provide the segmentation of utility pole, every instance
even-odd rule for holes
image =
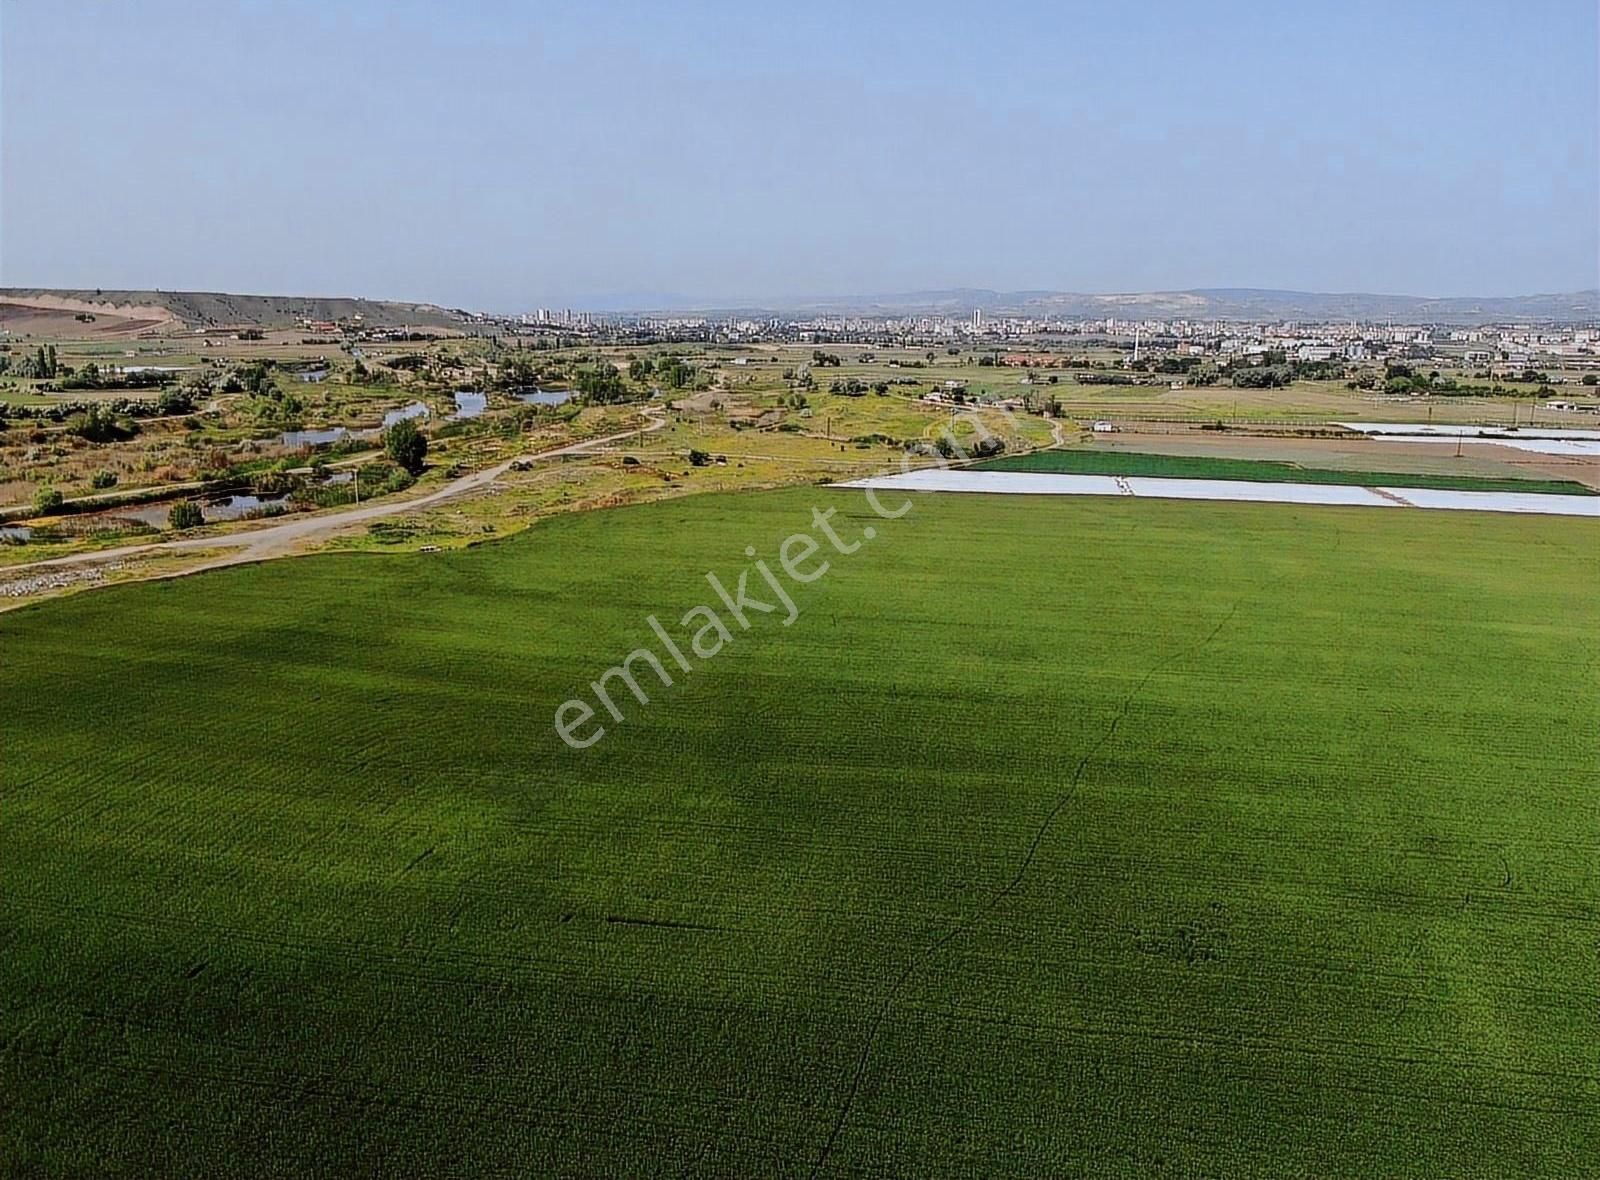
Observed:
[[[360,502],[359,489],[359,467],[355,467],[353,474],[353,478],[355,498],[355,502],[358,506]]]

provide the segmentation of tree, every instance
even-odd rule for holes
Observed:
[[[59,490],[48,486],[41,486],[35,496],[34,506],[37,512],[42,515],[52,513],[61,507],[64,501],[64,496]]]
[[[691,449],[688,456],[691,465],[698,467],[707,465],[711,463],[712,457],[709,453],[696,449]]]
[[[270,360],[261,360],[249,364],[239,371],[239,377],[245,390],[256,395],[273,392],[275,386],[270,372],[274,362]]]
[[[383,437],[385,451],[389,458],[413,476],[419,474],[424,468],[429,443],[412,419],[404,419],[389,427]]]
[[[696,368],[673,354],[660,358],[656,365],[656,370],[663,385],[673,389],[682,389],[690,387],[694,382],[697,375]]]
[[[630,396],[616,367],[608,363],[599,363],[582,369],[577,373],[574,384],[580,394],[589,401],[602,404],[625,401]]]
[[[118,476],[113,472],[102,468],[93,474],[90,481],[91,487],[97,490],[110,489],[118,484]]]
[[[98,365],[91,361],[72,374],[65,376],[61,383],[61,387],[65,389],[95,389],[100,387],[102,383],[102,376]]]
[[[1292,374],[1288,366],[1274,365],[1263,365],[1240,369],[1233,374],[1233,383],[1235,387],[1261,389],[1281,388],[1287,386],[1292,379]],[[1410,378],[1398,377],[1391,377],[1390,382],[1403,382],[1409,387]]]
[[[169,511],[168,518],[170,527],[175,530],[183,530],[198,527],[204,523],[203,512],[199,504],[194,501],[185,499],[174,504]]]

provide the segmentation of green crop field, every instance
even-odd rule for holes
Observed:
[[[785,1176],[1591,1176],[1600,1157],[1600,682],[1595,671],[1600,529],[1561,518],[1074,498],[922,496],[902,519],[879,520],[856,491],[814,488],[689,499],[548,520],[507,542],[447,554],[305,558],[95,592],[0,616],[0,1174]],[[556,737],[554,711],[637,646],[660,651],[648,614],[684,644],[679,618],[762,556],[811,523],[813,506],[835,505],[842,539],[878,534],[793,593],[798,618],[763,615],[666,689],[641,664],[647,707],[620,690],[623,718],[582,751]]]
[[[1256,481],[1369,486],[1379,486],[1583,495],[1596,495],[1594,490],[1576,481],[1512,477],[1506,478],[1428,473],[1371,472],[1307,467],[1288,462],[1203,456],[1170,455],[1117,450],[1060,449],[997,457],[974,464],[977,469],[993,470]]]

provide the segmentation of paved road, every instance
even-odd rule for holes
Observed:
[[[228,549],[232,551],[182,573],[282,555],[309,537],[365,522],[429,507],[489,485],[516,464],[541,462],[586,452],[666,427],[668,419],[657,409],[644,410],[651,422],[640,428],[517,457],[464,476],[430,492],[407,499],[387,500],[326,514],[309,514],[260,528],[119,547],[0,568],[0,579],[53,567],[119,560],[135,555],[146,556],[201,550]]]

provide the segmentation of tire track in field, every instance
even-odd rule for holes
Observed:
[[[1184,659],[1197,655],[1210,645],[1233,618],[1242,601],[1237,599],[1218,623],[1192,648],[1155,663],[1126,696],[1105,730],[1079,760],[1068,783],[1042,819],[1012,877],[966,917],[915,954],[889,986],[869,1028],[843,1101],[837,1112],[829,1133],[809,1174],[815,1180],[825,1168],[853,1109],[878,1036],[906,983],[941,950],[972,929],[1021,886],[1053,824],[1075,794],[1088,765],[1113,738],[1135,702],[1156,674]]]

